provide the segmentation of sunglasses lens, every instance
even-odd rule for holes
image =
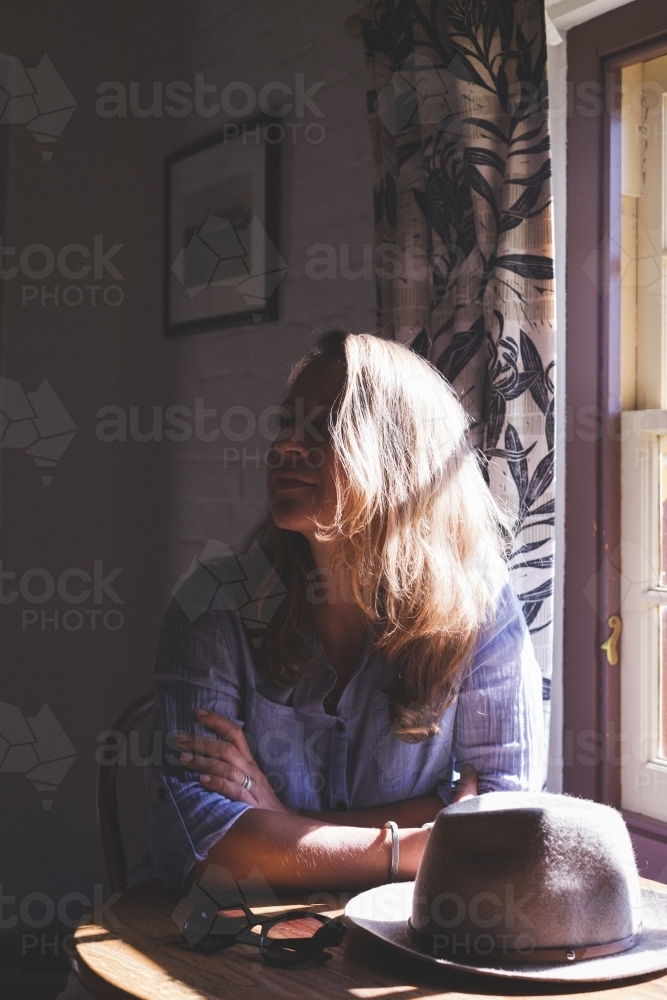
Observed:
[[[295,918],[274,923],[267,930],[265,936],[270,941],[292,939],[308,939],[313,937],[322,927],[322,922],[310,916],[306,916],[302,918]]]
[[[298,965],[311,960],[322,962],[329,960],[332,956],[324,948],[340,944],[346,928],[340,922],[317,919],[314,915],[280,920],[266,928],[261,941],[261,951],[265,960],[271,964],[287,966]]]

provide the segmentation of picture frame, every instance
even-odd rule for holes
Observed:
[[[165,159],[164,334],[168,337],[273,321],[278,318],[279,284],[288,268],[279,251],[280,138],[284,130],[274,118],[259,117],[246,122],[229,123],[218,133],[168,155]]]

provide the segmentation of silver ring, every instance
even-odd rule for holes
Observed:
[[[252,780],[248,774],[246,773],[243,781],[242,788],[249,791],[252,787]]]

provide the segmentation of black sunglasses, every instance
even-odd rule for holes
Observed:
[[[261,957],[269,964],[285,967],[300,965],[308,961],[325,962],[333,957],[325,948],[340,945],[347,927],[340,921],[303,910],[291,910],[278,915],[262,916],[255,914],[243,903],[224,908],[213,902],[201,902],[195,906],[183,925],[182,933],[185,940],[192,949],[202,953],[211,954],[227,949],[239,942],[259,947]]]

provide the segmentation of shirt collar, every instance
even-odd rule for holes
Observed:
[[[316,655],[316,659],[309,667],[305,675],[297,684],[294,690],[294,706],[303,711],[313,707],[313,704],[321,706],[321,702],[333,685],[335,674],[334,669],[325,654],[320,642],[312,631],[307,640],[309,649]],[[375,635],[368,628],[362,654],[358,663],[346,686],[345,691],[366,666],[370,656]]]

